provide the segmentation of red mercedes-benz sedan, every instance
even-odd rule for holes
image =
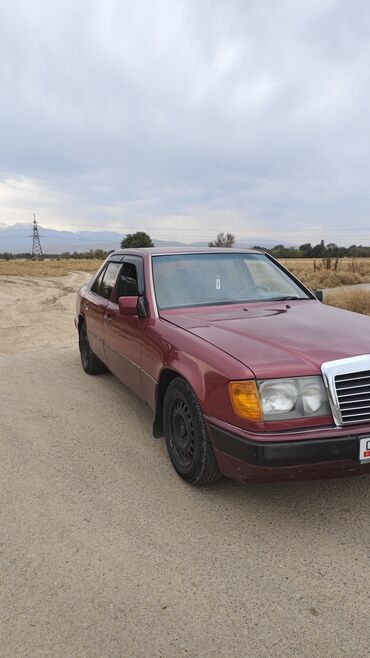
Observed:
[[[367,473],[370,468],[370,318],[323,305],[314,294],[269,255],[253,250],[221,249],[153,249],[118,250],[111,254],[88,285],[83,286],[78,293],[76,319],[82,365],[87,374],[96,374],[107,368],[152,407],[155,416],[153,431],[155,437],[164,436],[171,461],[178,474],[193,485],[208,484],[223,474],[241,481],[272,481],[332,477]]]

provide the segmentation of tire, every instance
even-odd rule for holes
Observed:
[[[100,374],[106,370],[106,366],[102,362],[92,351],[90,347],[87,335],[86,327],[85,322],[82,322],[79,329],[79,347],[81,359],[82,366],[85,372],[90,375]]]
[[[221,477],[206,429],[199,403],[190,385],[180,377],[176,377],[169,385],[165,394],[163,408],[163,416],[164,432],[167,449],[172,464],[179,476],[194,486],[207,485]]]

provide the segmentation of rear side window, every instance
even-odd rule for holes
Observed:
[[[121,263],[110,262],[105,269],[94,283],[92,291],[104,298],[109,299],[114,288],[118,273],[121,267]]]

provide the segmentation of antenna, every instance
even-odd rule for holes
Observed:
[[[43,259],[43,255],[38,229],[36,218],[34,213],[33,218],[33,223],[32,246],[32,259]]]

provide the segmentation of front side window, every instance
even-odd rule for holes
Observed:
[[[116,301],[120,296],[138,296],[138,281],[137,270],[136,266],[132,263],[128,262],[124,262],[122,269],[118,278],[115,294]]]
[[[107,299],[110,299],[113,288],[114,288],[118,273],[121,267],[121,263],[110,262],[105,270],[98,290],[94,290],[94,292]]]
[[[164,309],[255,301],[287,299],[310,299],[308,292],[300,286],[264,254],[254,253],[199,253],[195,254],[183,254],[152,256],[153,278],[158,309]]]
[[[99,291],[104,274],[105,274],[106,268],[105,269],[104,267],[95,279],[91,287],[91,291],[97,294],[99,294]]]

